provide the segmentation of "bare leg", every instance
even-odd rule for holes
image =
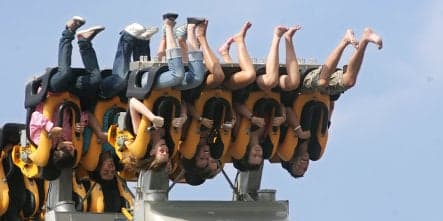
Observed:
[[[199,43],[196,37],[195,32],[197,26],[194,24],[188,24],[187,27],[187,36],[188,42],[187,40],[188,46],[189,51],[195,51],[199,49]]]
[[[206,87],[211,88],[216,87],[221,84],[224,80],[225,76],[218,59],[217,58],[211,49],[207,41],[206,34],[206,33],[208,22],[206,19],[204,22],[199,24],[196,31],[196,35],[199,42],[201,46],[203,52],[204,60],[206,67],[209,71],[210,74],[207,76],[206,83]]]
[[[166,37],[166,49],[178,48],[177,44],[173,31],[173,27],[174,27],[176,22],[168,19],[165,19],[164,21],[165,25]]]
[[[232,90],[236,90],[244,87],[254,82],[256,77],[256,73],[250,57],[247,50],[245,40],[245,36],[248,29],[253,25],[249,22],[246,22],[243,26],[239,33],[233,37],[235,43],[237,43],[239,62],[240,67],[241,71],[233,74],[225,84],[225,86]]]
[[[233,37],[229,37],[218,49],[218,51],[221,55],[225,63],[233,63],[233,61],[229,54],[230,47],[233,42],[234,42],[234,38]]]
[[[259,87],[263,90],[270,90],[274,87],[278,85],[279,75],[279,45],[282,35],[289,29],[283,26],[278,26],[274,28],[274,33],[270,49],[268,55],[266,63],[266,74],[258,76],[256,80]]]
[[[301,26],[297,25],[296,26],[289,28],[289,29],[284,35],[285,40],[286,44],[286,63],[287,75],[284,75],[280,76],[280,86],[282,90],[288,91],[296,89],[299,85],[300,81],[300,74],[298,61],[296,55],[293,40],[294,33],[301,29]]]
[[[358,42],[358,47],[356,51],[354,52],[349,61],[347,69],[343,75],[343,84],[348,87],[352,87],[355,85],[358,73],[361,67],[363,60],[365,51],[367,46],[370,42],[375,44],[379,50],[380,49],[382,48],[382,38],[377,34],[370,28],[365,28],[365,29],[359,43]]]
[[[182,50],[182,60],[184,63],[188,62],[188,54],[187,56],[188,50],[188,46],[186,42],[186,38],[178,38],[178,42],[179,46]]]
[[[348,29],[345,34],[344,36],[338,45],[327,58],[320,73],[320,78],[316,84],[320,87],[325,87],[327,86],[330,75],[335,72],[335,70],[344,50],[348,45],[356,41],[355,39],[354,32],[350,29]]]
[[[159,61],[163,61],[163,57],[164,58],[166,54],[165,49],[166,51],[166,39],[164,35],[160,41],[159,47],[157,51],[157,56]]]
[[[129,107],[132,124],[134,133],[136,134],[141,120],[141,115],[146,117],[152,122],[153,122],[156,127],[162,127],[164,122],[163,118],[155,115],[145,106],[142,102],[135,98],[131,98],[129,101]]]

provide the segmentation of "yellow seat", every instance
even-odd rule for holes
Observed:
[[[73,193],[75,193],[78,197],[79,202],[77,203],[82,203],[81,211],[86,212],[88,207],[88,200],[86,197],[87,190],[85,189],[84,185],[80,182],[78,182],[77,177],[75,173],[73,173],[72,182]],[[82,200],[84,201],[81,201]]]
[[[125,210],[127,213],[129,208],[134,208],[134,196],[130,190],[129,189],[126,182],[120,178],[118,176],[117,178],[117,182],[118,188],[120,195],[125,201],[127,205],[126,206],[128,207],[122,207],[121,209],[123,214],[125,214]]]
[[[299,95],[295,101],[292,109],[298,118],[299,122],[302,122],[302,113],[303,109],[308,102],[314,101],[323,103],[329,112],[330,103],[330,99],[328,95],[325,95],[318,92],[314,93],[304,94]],[[282,161],[287,161],[291,160],[296,150],[297,145],[298,141],[298,137],[296,135],[294,130],[288,129],[283,141],[280,145],[278,151],[278,155]],[[315,134],[311,134],[311,136],[315,136],[321,148],[318,159],[323,155],[326,145],[328,137],[328,132],[322,133],[319,125],[317,132]],[[323,116],[322,114],[322,119],[318,122],[322,122],[324,117],[328,118],[328,116]]]
[[[96,183],[95,181],[91,181],[90,184],[90,188],[92,188],[90,196],[90,200],[91,202],[89,207],[89,211],[91,212],[102,213],[104,212],[104,197],[100,184]]]
[[[225,103],[229,105],[229,107],[225,107],[223,111],[220,124],[221,123],[222,125],[225,121],[229,121],[233,119],[226,119],[227,115],[231,115],[231,103],[232,97],[230,92],[222,89],[204,89],[201,93],[198,99],[195,101],[194,106],[199,116],[203,116],[205,106],[210,99],[216,98],[221,99]],[[200,142],[200,132],[201,122],[196,119],[191,119],[190,125],[187,131],[186,138],[182,143],[179,150],[183,157],[189,159],[193,158],[196,152],[198,143]],[[231,129],[219,129],[219,130],[224,146],[222,157],[228,153],[228,148],[231,138]]]
[[[96,181],[91,181],[91,187],[89,188],[92,188],[90,198],[91,196],[91,201],[89,209],[90,212],[103,213],[104,211],[106,202],[104,200],[104,194],[100,185],[101,184],[94,182]],[[127,186],[126,182],[120,178],[118,177],[116,178],[117,182],[117,186],[119,193],[120,197],[124,199],[127,203],[127,207],[125,207],[121,208],[122,212],[124,211],[128,212],[127,208],[133,208],[134,206],[134,197]]]
[[[9,204],[9,189],[3,165],[3,161],[5,158],[6,153],[5,153],[2,151],[0,151],[0,217],[7,211]]]
[[[28,209],[28,211],[21,210],[21,214],[22,218],[25,219],[39,216],[40,208],[40,202],[41,198],[40,197],[38,184],[34,178],[32,178],[24,177],[24,182],[26,191],[28,192],[28,196],[30,196],[26,198],[30,201],[26,201],[25,204],[28,204],[27,205],[23,207]]]
[[[52,94],[48,96],[44,102],[43,109],[43,115],[48,119],[53,119],[54,113],[57,113],[56,109],[59,105],[64,104],[72,105],[73,107],[77,107],[79,111],[80,103],[78,98],[71,94],[67,92]],[[35,149],[29,156],[33,163],[41,167],[46,166],[49,155],[50,149],[52,145],[52,139],[48,137],[48,133],[43,129],[40,138],[40,142],[37,147],[31,144],[31,150]],[[72,142],[77,149],[77,158],[76,163],[78,163],[81,157],[82,149],[82,135],[76,135],[74,130],[75,124],[73,124],[72,137],[73,138]],[[75,120],[75,114],[71,117]],[[77,117],[76,122],[80,121]]]
[[[137,136],[134,138],[132,134],[125,130],[123,131],[119,129],[116,125],[111,126],[108,131],[108,140],[111,145],[115,148],[117,156],[121,159],[123,158],[122,152],[127,150],[137,159],[142,159],[145,155],[147,151],[147,147],[150,141],[150,134],[148,129],[151,125],[151,123],[146,117],[142,116],[141,121],[137,130]],[[161,90],[153,90],[148,98],[143,100],[144,105],[152,111],[157,101],[157,100],[166,98],[168,99],[175,100],[179,105],[181,100],[180,91],[169,89],[163,89]],[[181,129],[171,127],[170,134],[172,139],[176,145],[173,152],[169,156],[173,156],[177,151],[180,138],[181,134]],[[128,146],[124,145],[125,141],[133,141]],[[173,110],[173,114],[178,111]],[[178,108],[174,106],[174,109]]]
[[[110,110],[115,110],[119,112],[127,110],[127,104],[123,103],[119,97],[114,97],[111,99],[98,101],[94,111],[94,115],[98,122],[101,129],[103,127],[104,117],[105,113]],[[81,163],[84,168],[89,171],[94,171],[98,164],[98,157],[102,150],[102,143],[98,142],[98,138],[94,132],[90,139],[88,151],[84,154],[81,160]],[[104,128],[107,130],[109,128]]]
[[[42,130],[40,137],[40,141],[38,145],[30,141],[28,145],[25,146],[15,145],[13,149],[13,158],[14,164],[18,166],[22,171],[23,175],[30,177],[38,177],[39,167],[46,166],[50,155],[50,151],[52,147],[52,139],[48,136],[48,132],[46,130]],[[43,115],[48,119],[54,119],[54,114],[61,112],[56,109],[62,107],[67,108],[71,108],[72,112],[71,119],[75,119],[72,122],[72,142],[77,150],[77,156],[75,165],[77,165],[81,159],[83,146],[83,141],[82,134],[75,133],[75,123],[80,122],[80,103],[78,98],[67,92],[60,93],[49,94],[43,103]],[[28,155],[29,160],[20,157]],[[62,116],[62,111],[60,115]]]
[[[229,148],[231,155],[234,159],[242,159],[246,153],[247,147],[249,143],[249,136],[251,125],[250,119],[245,118],[241,118],[240,122],[236,122],[240,124],[238,133],[234,142],[232,142]],[[261,99],[270,99],[274,101],[278,104],[280,103],[280,96],[278,93],[271,91],[254,91],[250,93],[248,98],[245,103],[246,107],[250,110],[253,110],[255,104]],[[271,124],[267,125],[269,133],[268,135],[273,145],[273,149],[269,158],[272,158],[276,152],[278,144],[280,131],[279,127],[274,127],[273,128]],[[276,115],[275,114],[275,110],[272,116]]]
[[[9,211],[7,210],[13,211],[11,210],[17,211],[21,205],[19,205],[21,200],[12,199],[11,197],[19,195],[24,192],[24,184],[15,182],[23,182],[23,177],[19,174],[15,170],[11,164],[11,152],[14,144],[19,143],[20,139],[20,131],[25,129],[25,124],[9,123],[5,123],[0,129],[0,217]]]

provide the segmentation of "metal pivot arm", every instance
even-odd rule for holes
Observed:
[[[245,200],[245,197],[252,198],[250,199],[257,200],[258,191],[260,188],[262,175],[263,167],[262,165],[258,170],[254,171],[246,171],[242,172],[240,171],[237,177],[236,182],[236,187],[240,198],[236,198],[234,194],[234,199],[239,200]]]

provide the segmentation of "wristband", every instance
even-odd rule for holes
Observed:
[[[301,125],[299,125],[295,127],[294,130],[295,131],[301,128]]]
[[[252,112],[248,117],[249,120],[252,120],[253,116],[254,116]]]

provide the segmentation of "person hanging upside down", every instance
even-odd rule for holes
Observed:
[[[383,43],[381,37],[370,28],[365,28],[359,42],[355,37],[354,32],[350,29],[346,30],[344,37],[340,41],[338,45],[334,49],[327,58],[323,65],[317,69],[313,70],[307,74],[302,83],[302,92],[309,92],[318,90],[329,95],[334,95],[339,94],[355,86],[357,79],[363,60],[365,51],[369,43],[372,43],[376,45],[378,49],[382,49]],[[353,45],[355,49],[348,62],[349,63],[342,68],[337,70],[337,65],[341,57],[344,50],[349,45]]]
[[[76,33],[76,30],[84,24],[85,20],[79,16],[75,16],[66,23],[65,31],[63,31],[59,46],[58,72],[51,77],[49,83],[49,89],[50,93],[56,93],[65,91],[69,91],[80,97],[81,99],[89,96],[96,91],[101,78],[96,59],[94,50],[91,43],[92,39],[100,32],[104,30],[104,26],[97,26],[84,30],[78,32],[77,35],[80,52],[85,68],[88,73],[87,75],[77,76],[72,72],[71,67],[72,41]],[[57,119],[47,119],[43,114],[43,103],[39,103],[36,107],[34,111],[31,115],[29,126],[31,140],[38,145],[42,131],[45,130],[53,137],[51,159],[49,163],[58,169],[70,167],[74,165],[76,157],[76,150],[71,141],[71,123],[69,110],[64,110],[63,115],[63,123],[62,127],[56,126]],[[86,125],[91,114],[87,112],[82,112],[80,122],[75,125],[76,132],[81,132]]]

